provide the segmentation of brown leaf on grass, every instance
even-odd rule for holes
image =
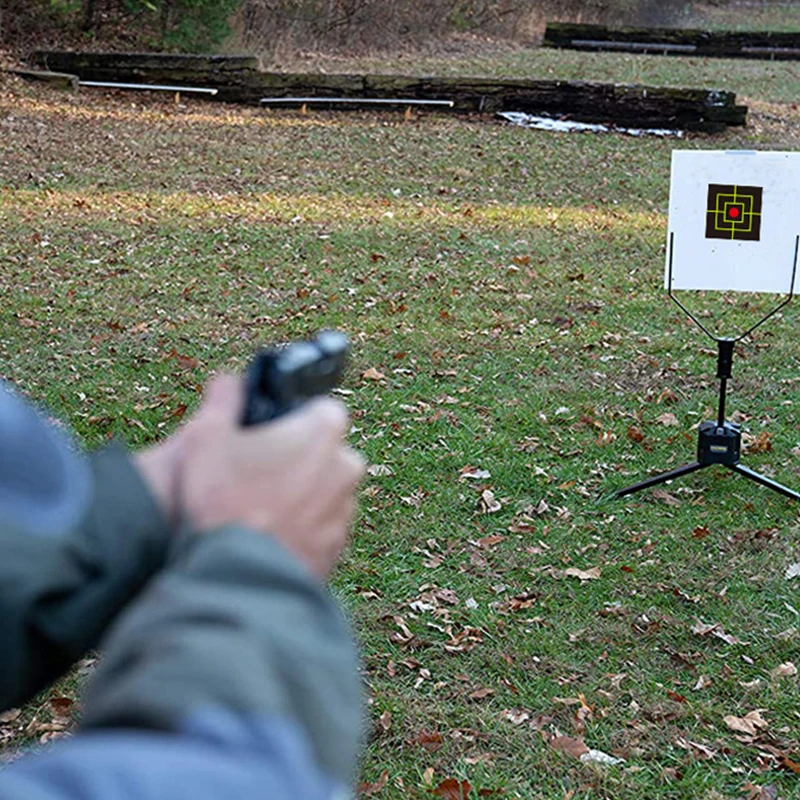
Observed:
[[[493,689],[484,687],[486,688],[481,688],[474,691],[469,694],[469,698],[472,700],[479,701],[484,699],[490,696],[495,693]]]
[[[7,724],[16,721],[20,716],[22,712],[20,708],[12,708],[8,710],[0,713],[0,724]]]
[[[777,790],[774,785],[762,786],[755,785],[749,782],[744,785],[743,790],[747,793],[745,798],[742,800],[777,800]]]
[[[691,628],[691,632],[700,636],[704,636],[720,628],[721,627],[719,623],[709,623],[711,624],[704,623],[698,619],[695,625]]]
[[[508,531],[512,533],[518,533],[522,534],[527,533],[533,533],[536,529],[538,522],[526,514],[523,514],[515,518],[509,526]]]
[[[460,470],[460,475],[461,479],[482,480],[491,478],[491,473],[487,470],[471,466],[466,466]]]
[[[709,760],[714,758],[716,754],[715,751],[706,745],[679,737],[676,741],[677,746],[687,750],[698,760]]]
[[[524,510],[524,514],[532,514],[538,517],[541,517],[545,515],[549,512],[550,508],[545,500],[541,499],[535,507],[531,505],[526,507]]]
[[[496,498],[494,494],[491,490],[487,489],[482,492],[479,502],[479,509],[481,512],[486,514],[495,513],[501,510],[502,506],[500,502]]]
[[[679,703],[687,703],[688,701],[686,697],[682,695],[671,690],[667,690],[667,697],[673,701]]]
[[[387,710],[380,715],[379,720],[379,724],[381,728],[384,732],[388,732],[391,727],[392,718],[391,717],[391,713]]]
[[[768,452],[772,450],[771,434],[767,431],[763,431],[756,436],[753,436],[746,433],[742,434],[742,437],[744,445],[743,449],[746,454],[751,454]]]
[[[665,403],[669,404],[678,402],[678,398],[674,391],[669,388],[665,388],[660,394],[657,400],[657,404]]]
[[[556,736],[550,742],[551,746],[558,751],[574,758],[579,759],[585,754],[589,753],[590,749],[582,738],[576,738],[564,736]]]
[[[677,426],[680,424],[677,418],[674,413],[670,412],[665,412],[657,417],[657,421],[661,424],[665,426]]]
[[[744,717],[737,717],[730,715],[725,716],[723,720],[729,729],[752,736],[757,735],[759,731],[768,727],[769,723],[761,716],[759,709],[747,713]]]
[[[595,580],[601,577],[601,567],[595,567],[588,570],[582,570],[575,568],[567,568],[563,574],[568,577],[578,577],[582,583],[589,580]]]
[[[676,782],[682,779],[683,775],[679,769],[674,767],[663,767],[661,773],[662,779],[666,782]]]
[[[638,428],[632,425],[628,429],[627,434],[627,438],[632,441],[637,443],[641,443],[645,437],[643,432]]]
[[[466,780],[459,781],[454,778],[447,778],[441,782],[438,786],[430,791],[434,795],[450,800],[467,800],[472,788],[471,784]]]
[[[72,698],[58,696],[49,698],[49,704],[52,709],[54,714],[60,717],[63,717],[71,715],[75,704]]]
[[[181,370],[189,371],[197,367],[199,362],[196,358],[186,355],[178,353],[174,348],[168,353],[167,357],[175,360]]]
[[[796,676],[798,672],[797,668],[793,662],[786,662],[773,669],[770,674],[773,678],[790,677]]]
[[[359,794],[369,796],[378,793],[387,785],[389,778],[389,774],[388,770],[384,770],[379,777],[374,783],[362,782],[358,784],[358,790]]]
[[[490,550],[497,544],[505,540],[505,536],[498,534],[493,534],[481,538],[477,540],[477,543],[480,548],[486,550]]]
[[[783,755],[780,760],[781,766],[797,774],[800,774],[800,764],[797,763],[789,759],[787,756]]]
[[[660,489],[656,489],[652,491],[652,496],[657,499],[662,500],[667,505],[675,507],[680,505],[680,501],[675,496],[664,490]]]
[[[437,730],[432,731],[422,730],[417,735],[412,741],[413,744],[416,744],[429,751],[434,752],[442,747],[443,741],[442,734]]]
[[[690,632],[700,636],[704,636],[711,634],[730,645],[742,645],[746,646],[748,643],[738,639],[733,635],[725,633],[723,626],[719,623],[712,623],[710,624],[704,623],[698,619]]]
[[[367,469],[367,473],[372,476],[390,476],[394,474],[392,469],[388,465],[382,464],[372,464]]]
[[[362,380],[365,380],[377,382],[385,379],[385,375],[375,368],[371,367],[361,374]]]
[[[521,725],[530,718],[530,714],[523,709],[516,708],[514,709],[506,709],[501,712],[500,716],[515,725]]]
[[[702,539],[709,535],[710,533],[708,526],[697,526],[692,532],[692,538],[697,539]]]
[[[397,615],[392,617],[392,618],[396,625],[400,628],[400,632],[393,632],[389,637],[391,641],[400,644],[407,644],[414,638],[414,634],[411,632],[402,616]]]

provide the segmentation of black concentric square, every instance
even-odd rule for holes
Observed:
[[[734,240],[760,241],[763,187],[709,184],[706,219],[706,238]]]

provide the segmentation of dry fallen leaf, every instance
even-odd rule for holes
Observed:
[[[8,710],[0,713],[0,724],[5,724],[17,720],[20,716],[22,712],[20,708],[12,708]]]
[[[598,579],[601,577],[601,567],[595,567],[585,571],[575,568],[567,568],[563,574],[568,577],[575,577],[579,578],[581,582]]]
[[[500,502],[495,497],[494,493],[491,490],[487,489],[482,492],[479,503],[479,509],[484,513],[495,513],[501,510],[502,507]]]
[[[443,741],[442,734],[438,731],[429,731],[423,730],[414,738],[413,743],[418,745],[429,751],[435,751],[441,748]]]
[[[800,576],[800,563],[794,563],[787,567],[785,574],[785,578],[788,580]]]
[[[370,465],[367,469],[367,473],[372,476],[390,476],[394,474],[392,469],[388,465],[382,464],[376,464]]]
[[[385,375],[373,367],[369,367],[361,376],[363,380],[376,381],[380,381],[384,379]]]
[[[376,782],[372,783],[363,782],[358,785],[358,790],[359,794],[368,796],[381,791],[386,785],[389,779],[389,774],[388,770],[384,770]]]
[[[768,452],[772,450],[771,434],[765,430],[755,436],[746,433],[742,433],[743,451],[748,454]]]
[[[432,794],[446,799],[444,800],[467,800],[472,788],[471,784],[466,780],[459,781],[454,778],[447,778],[440,783],[436,788],[431,790]]]
[[[558,751],[575,758],[580,759],[586,754],[590,753],[590,749],[582,738],[576,738],[564,736],[556,736],[550,742],[551,746]]]
[[[699,620],[696,620],[696,624],[692,627],[691,632],[700,636],[711,634],[730,645],[741,645],[746,646],[748,643],[738,639],[733,635],[725,633],[723,626],[719,623],[706,624]]]
[[[673,506],[680,506],[680,501],[675,496],[664,490],[660,489],[654,489],[652,495],[655,499],[663,500],[666,505]]]
[[[501,716],[514,724],[519,725],[527,721],[530,717],[529,713],[522,709],[507,709],[501,712]]]
[[[786,662],[773,669],[770,674],[773,678],[788,677],[796,676],[798,672],[797,668],[793,662]]]
[[[463,479],[482,480],[491,478],[491,474],[488,470],[477,468],[479,467],[465,466],[460,472],[460,477]]]
[[[673,412],[665,412],[658,416],[657,421],[661,424],[667,426],[675,426],[679,425],[679,421]]]
[[[679,737],[676,741],[676,745],[689,751],[693,756],[699,760],[709,760],[715,757],[716,752],[706,745]]]
[[[730,715],[725,716],[723,720],[729,729],[752,736],[756,735],[759,730],[768,728],[768,722],[761,717],[760,710],[755,710],[750,712],[743,717],[737,717]]]
[[[778,796],[776,787],[774,785],[770,785],[762,787],[755,785],[750,782],[747,782],[742,789],[747,792],[746,800],[777,800]]]

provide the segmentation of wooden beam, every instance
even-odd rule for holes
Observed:
[[[779,60],[800,60],[800,32],[707,31],[694,29],[609,27],[600,25],[554,22],[549,22],[546,27],[543,46],[566,49],[578,49],[600,51],[616,51],[673,55],[688,55],[709,57],[748,58]]]
[[[225,56],[134,56],[127,54],[38,53],[37,60],[41,63],[56,64],[78,75],[82,81],[100,81],[166,85],[181,83],[218,89],[215,100],[258,105],[262,98],[310,98],[305,101],[336,103],[338,98],[355,102],[391,98],[421,101],[449,101],[456,113],[493,113],[515,111],[570,119],[577,121],[640,128],[667,128],[693,131],[720,132],[729,125],[744,125],[748,108],[736,104],[735,93],[700,89],[593,83],[576,81],[512,80],[466,77],[420,77],[416,76],[261,72],[253,67],[253,61],[237,61]],[[229,66],[224,70],[218,68],[221,63]]]

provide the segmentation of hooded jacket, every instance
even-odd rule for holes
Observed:
[[[25,703],[91,649],[100,646],[103,655],[86,691],[79,734],[19,759],[0,771],[0,800],[196,800],[317,799],[346,795],[356,770],[361,714],[357,655],[348,626],[328,590],[273,538],[236,527],[201,534],[173,531],[122,447],[114,444],[88,458],[7,386],[0,385],[0,708]]]

